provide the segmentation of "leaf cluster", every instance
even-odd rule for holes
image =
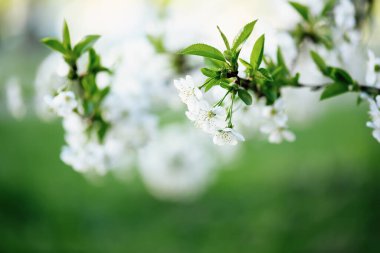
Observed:
[[[80,40],[76,45],[72,45],[70,33],[67,23],[64,22],[62,34],[62,41],[55,38],[45,38],[40,41],[51,49],[61,54],[68,65],[70,69],[67,78],[71,81],[72,85],[65,88],[70,89],[76,93],[76,97],[80,100],[83,110],[78,110],[77,113],[79,114],[89,122],[88,133],[95,131],[101,141],[104,137],[109,126],[109,124],[102,118],[100,107],[102,102],[109,92],[111,88],[107,87],[102,89],[96,83],[97,75],[103,72],[111,75],[112,71],[102,65],[100,55],[95,51],[94,46],[100,37],[97,35],[89,35]],[[88,65],[85,73],[78,73],[77,61],[88,53]]]
[[[327,0],[324,5],[321,11],[317,14],[313,14],[310,8],[306,5],[293,1],[289,1],[290,6],[299,14],[301,20],[290,33],[295,40],[298,46],[301,46],[303,42],[307,40],[311,41],[316,44],[320,44],[324,46],[328,49],[332,49],[334,45],[332,37],[332,30],[331,26],[333,22],[332,13],[333,9],[336,4],[337,0]]]
[[[283,86],[291,85],[298,82],[298,76],[292,77],[282,54],[281,49],[278,48],[277,59],[273,60],[265,56],[264,52],[265,44],[265,35],[261,35],[255,42],[250,54],[249,62],[239,57],[244,44],[250,37],[257,22],[256,20],[245,25],[235,37],[231,44],[227,37],[218,26],[219,32],[226,48],[223,52],[212,46],[205,44],[195,44],[188,47],[181,51],[181,54],[203,56],[207,61],[207,67],[201,69],[202,74],[208,78],[201,87],[207,92],[215,86],[220,86],[235,95],[247,105],[251,105],[253,100],[252,94],[258,97],[265,97],[268,104],[272,104],[281,96],[280,89]],[[240,63],[245,69],[243,78],[239,73],[239,67]]]
[[[332,82],[326,85],[321,95],[321,100],[331,98],[345,93],[351,91],[360,91],[360,87],[357,81],[355,81],[349,73],[343,69],[327,65],[326,63],[320,55],[314,51],[311,51],[311,56],[313,60],[322,74],[330,79]]]

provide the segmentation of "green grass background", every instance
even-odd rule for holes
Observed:
[[[138,179],[125,183],[116,179],[111,175],[96,183],[92,183],[59,161],[60,148],[63,143],[63,133],[59,123],[45,124],[31,117],[19,122],[8,119],[1,119],[0,127],[0,252],[190,252],[361,252],[380,252],[380,194],[380,146],[370,136],[370,130],[363,126],[367,118],[365,105],[359,108],[354,105],[331,111],[305,129],[297,129],[298,142],[276,146],[259,141],[253,141],[245,144],[235,161],[220,173],[216,181],[201,198],[191,203],[176,204],[158,201],[149,195]],[[345,102],[347,98],[338,99],[333,105]]]

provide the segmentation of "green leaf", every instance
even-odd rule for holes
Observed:
[[[289,80],[292,85],[298,85],[299,84],[300,74],[301,73],[296,73],[296,75],[292,78]]]
[[[304,20],[309,21],[310,17],[310,12],[309,8],[305,5],[296,2],[290,1],[289,2],[289,3],[301,16]]]
[[[93,47],[93,46],[97,41],[100,37],[99,35],[89,35],[84,38],[75,46],[74,51],[75,55],[78,57],[79,57]]]
[[[264,92],[266,99],[266,105],[273,105],[278,98],[279,98],[278,93],[275,89],[271,88],[264,91]]]
[[[269,72],[269,71],[263,68],[259,69],[259,70],[255,72],[255,78],[263,80],[272,82],[273,81],[273,77],[272,76]]]
[[[248,39],[252,32],[256,23],[257,23],[257,20],[254,21],[249,23],[243,27],[239,33],[235,38],[232,46],[232,50],[235,52],[239,51],[243,43]]]
[[[232,83],[228,82],[228,80],[220,80],[220,82],[218,83],[223,89],[230,90],[231,88]]]
[[[217,49],[209,45],[205,44],[194,44],[184,49],[180,52],[181,54],[192,55],[202,56],[204,57],[213,59],[225,62],[225,59],[222,53]]]
[[[95,68],[99,66],[100,64],[100,58],[96,52],[92,47],[89,51],[89,64],[90,68]]]
[[[332,68],[331,70],[330,77],[334,80],[338,82],[339,82],[343,83],[347,85],[352,84],[354,83],[353,79],[348,72],[340,68]]]
[[[323,17],[327,16],[333,9],[334,8],[336,4],[336,0],[327,0],[322,10],[321,15]]]
[[[245,60],[240,58],[239,60],[243,66],[244,65],[247,69],[252,69],[252,68],[251,64],[246,61]]]
[[[217,26],[217,28],[219,31],[222,38],[227,49],[228,50],[232,49],[231,48],[227,38],[223,32],[221,30],[219,26]]]
[[[277,75],[282,73],[284,69],[283,68],[282,66],[279,66],[275,68],[271,73],[272,77],[276,77]]]
[[[238,91],[238,95],[241,100],[247,105],[251,105],[252,103],[252,97],[247,91],[243,89],[239,89]]]
[[[204,60],[205,66],[213,68],[217,68],[219,69],[225,67],[226,67],[226,63],[224,62],[218,61],[220,60],[216,60],[209,58],[204,58]]]
[[[63,54],[66,54],[67,52],[65,48],[62,44],[61,42],[54,38],[45,38],[41,40],[41,42],[53,50],[54,50]]]
[[[265,35],[262,35],[256,42],[253,48],[250,59],[250,62],[254,70],[257,70],[260,66],[263,59],[264,49],[265,39]]]
[[[208,77],[213,77],[211,78],[218,77],[220,76],[220,72],[218,71],[213,70],[206,68],[202,68],[201,70],[202,74]]]
[[[322,36],[317,36],[318,40],[328,49],[330,50],[334,48],[334,43],[332,37],[328,35],[324,35]]]
[[[282,70],[284,70],[287,74],[289,73],[289,69],[288,69],[284,58],[283,55],[281,48],[282,47],[278,47],[277,52],[277,63],[281,68],[282,66]]]
[[[63,33],[63,45],[66,49],[71,50],[71,41],[70,34],[67,22],[65,21],[64,20]]]
[[[214,78],[210,78],[205,84],[205,92],[209,91],[209,90],[220,82],[220,81]]]
[[[341,83],[334,83],[329,85],[324,89],[324,90],[320,98],[322,100],[330,98],[344,93],[348,92],[349,90],[347,86]]]
[[[102,101],[109,93],[111,89],[110,85],[109,87],[108,85],[107,87],[101,90],[99,96],[99,100]]]
[[[319,54],[314,51],[311,51],[310,53],[313,60],[320,70],[324,75],[328,75],[329,74],[328,67],[323,59]]]
[[[154,48],[156,52],[156,53],[161,54],[166,52],[167,51],[165,46],[164,43],[163,36],[157,36],[149,35],[148,33],[147,38],[148,40]]]

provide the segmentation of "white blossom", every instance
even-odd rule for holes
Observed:
[[[7,81],[5,86],[6,90],[6,100],[8,109],[12,116],[18,119],[20,119],[24,117],[26,113],[26,106],[23,98],[22,91],[19,81],[17,78],[12,78]]]
[[[173,80],[174,72],[172,65],[171,58],[164,54],[157,54],[155,51],[153,46],[148,42],[146,38],[137,37],[128,39],[119,46],[115,47],[115,52],[110,52],[113,54],[119,54],[118,62],[115,64],[114,71],[114,75],[112,79],[112,86],[115,91],[131,95],[140,96],[145,102],[149,102],[155,109],[170,105],[174,101],[176,102],[176,106],[179,107],[180,103],[178,103],[176,90],[173,85]]]
[[[371,86],[378,87],[380,88],[380,58],[376,58],[375,53],[374,55],[373,51],[369,50],[368,53],[367,71],[366,76],[366,81],[367,85]]]
[[[107,167],[104,150],[102,147],[95,134],[89,134],[87,131],[88,125],[86,121],[81,118],[78,114],[72,113],[65,116],[63,120],[63,125],[65,132],[65,137],[66,145],[62,148],[61,155],[61,160],[78,172],[83,173],[89,173],[94,172],[99,175],[103,175],[107,172]]]
[[[213,178],[214,172],[215,160],[210,149],[211,148],[202,136],[191,128],[176,124],[164,127],[153,141],[140,151],[139,162],[138,168],[144,182],[152,194],[158,198],[175,201],[184,201],[193,199],[201,193]]]
[[[379,143],[380,141],[380,95],[378,95],[375,100],[370,98],[368,99],[370,106],[370,112],[369,112],[371,119],[371,121],[367,122],[367,125],[368,127],[373,129],[373,136]]]
[[[191,76],[186,76],[186,79],[182,78],[174,81],[174,84],[177,89],[179,93],[179,97],[180,97],[183,103],[187,104],[188,107],[190,111],[196,109],[197,105],[199,104],[199,100],[202,98],[202,94],[201,90],[197,87],[196,86]]]
[[[235,113],[234,114],[235,121],[240,123],[239,124],[237,129],[242,132],[246,136],[251,137],[257,133],[261,125],[265,123],[265,119],[262,111],[266,108],[265,103],[265,98],[258,99],[256,96],[252,96],[253,100],[252,105],[248,106],[241,102],[238,105]]]
[[[281,127],[277,125],[272,123],[273,124],[268,124],[264,125],[260,128],[261,132],[265,134],[268,134],[268,139],[270,143],[277,144],[281,143],[285,140],[291,142],[293,142],[295,139],[295,135],[285,127]]]
[[[295,136],[292,132],[288,130],[287,121],[288,123],[288,117],[285,111],[284,103],[282,99],[278,99],[273,106],[267,106],[263,111],[263,115],[268,121],[260,127],[260,131],[264,134],[268,135],[268,139],[270,143],[278,144],[285,140],[291,142],[295,140]]]
[[[334,8],[334,12],[335,22],[338,28],[344,30],[342,31],[347,31],[352,29],[354,28],[356,23],[355,16],[356,11],[352,1],[348,0],[340,0],[338,5]]]
[[[40,65],[37,72],[35,82],[35,90],[36,94],[35,101],[35,106],[38,116],[45,120],[49,120],[55,116],[50,107],[45,101],[45,97],[48,96],[52,97],[56,92],[59,89],[67,84],[67,75],[69,71],[69,68],[60,54],[56,53],[53,53],[47,57]]]
[[[115,122],[111,125],[102,141],[97,137],[96,132],[88,132],[88,125],[87,121],[81,118],[78,114],[73,113],[66,116],[63,121],[63,125],[65,132],[65,138],[66,144],[61,153],[61,159],[67,164],[71,166],[77,171],[81,173],[94,173],[99,175],[103,175],[111,171],[119,172],[120,171],[129,171],[134,162],[136,162],[136,157],[139,149],[143,147],[151,140],[156,128],[156,118],[144,113],[138,117],[133,117],[129,116],[122,120]]]
[[[245,141],[245,138],[239,133],[231,128],[225,128],[225,129],[217,131],[214,136],[213,140],[214,144],[222,146],[225,145],[237,145],[240,140],[240,142]]]
[[[223,107],[219,106],[213,107],[206,101],[202,100],[186,113],[187,116],[190,120],[195,122],[195,125],[203,130],[207,133],[213,134],[218,130],[222,129],[225,125],[226,111]]]
[[[57,94],[57,95],[53,97],[47,96],[45,97],[45,101],[53,111],[57,113],[58,116],[64,117],[72,113],[74,109],[78,107],[78,103],[75,96],[74,92],[70,91],[62,91]]]

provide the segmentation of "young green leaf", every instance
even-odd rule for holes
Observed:
[[[230,90],[233,85],[233,83],[231,83],[226,80],[223,80],[223,79],[217,84],[219,84],[221,88],[228,90]]]
[[[262,80],[268,81],[271,82],[273,81],[273,79],[272,75],[268,72],[269,71],[263,68],[259,68],[261,69],[258,69],[258,71],[256,71],[254,75],[255,75],[255,78]]]
[[[289,1],[289,3],[301,16],[304,20],[309,21],[310,17],[310,12],[309,8],[305,5],[301,4],[297,2]]]
[[[62,44],[61,42],[54,38],[45,38],[41,40],[41,42],[53,50],[54,50],[63,54],[67,54],[65,53],[67,52],[65,48]]]
[[[221,72],[217,71],[210,69],[206,68],[202,68],[201,70],[202,74],[208,77],[213,77],[211,78],[218,77],[220,76],[220,73]]]
[[[101,36],[95,35],[89,35],[82,39],[74,48],[74,52],[77,57],[79,57],[93,47],[93,46],[100,37]]]
[[[250,59],[250,62],[254,70],[257,70],[260,66],[263,59],[264,52],[265,36],[266,35],[262,35],[256,42],[253,48]]]
[[[220,81],[214,78],[210,78],[205,84],[205,92],[207,92],[213,87],[219,83]]]
[[[206,67],[215,68],[219,69],[225,67],[226,67],[226,63],[224,62],[218,61],[220,60],[216,60],[209,58],[204,58],[204,62]]]
[[[244,60],[240,58],[239,61],[240,61],[243,66],[244,64],[244,67],[248,69],[252,69],[252,68],[251,64]]]
[[[348,72],[340,68],[332,68],[331,70],[330,77],[337,82],[339,82],[343,83],[347,85],[352,84],[354,83],[353,79]]]
[[[70,34],[67,22],[65,21],[64,20],[63,33],[63,45],[66,49],[71,50],[71,41]]]
[[[219,26],[217,26],[217,28],[219,31],[222,38],[227,49],[228,50],[232,49],[231,48],[227,38],[223,32],[221,30]]]
[[[164,44],[163,37],[164,36],[155,36],[148,34],[147,37],[148,40],[154,48],[157,53],[160,54],[167,52],[167,50]]]
[[[252,97],[247,91],[243,89],[239,89],[238,91],[238,95],[241,100],[247,105],[251,105],[252,103]]]
[[[222,53],[217,49],[209,45],[205,44],[194,44],[180,51],[180,54],[193,55],[201,56],[225,62],[225,59]]]
[[[271,73],[271,75],[273,78],[282,73],[284,70],[282,66],[279,66],[275,68]]]
[[[281,68],[282,66],[282,70],[286,72],[287,74],[289,73],[289,69],[288,69],[284,58],[283,55],[281,48],[282,47],[278,47],[277,52],[277,63]]]
[[[341,83],[335,83],[328,85],[324,90],[320,98],[322,100],[330,98],[344,93],[349,91],[348,86]]]
[[[328,67],[323,59],[319,54],[314,51],[311,51],[310,53],[313,60],[320,70],[324,75],[328,75],[329,74]]]
[[[235,52],[239,51],[243,43],[248,39],[252,32],[256,23],[257,23],[257,20],[256,20],[254,21],[253,21],[244,26],[237,36],[235,38],[232,46],[232,50]]]
[[[337,0],[327,0],[322,10],[321,15],[323,17],[327,16],[333,9],[335,7],[336,3]]]

